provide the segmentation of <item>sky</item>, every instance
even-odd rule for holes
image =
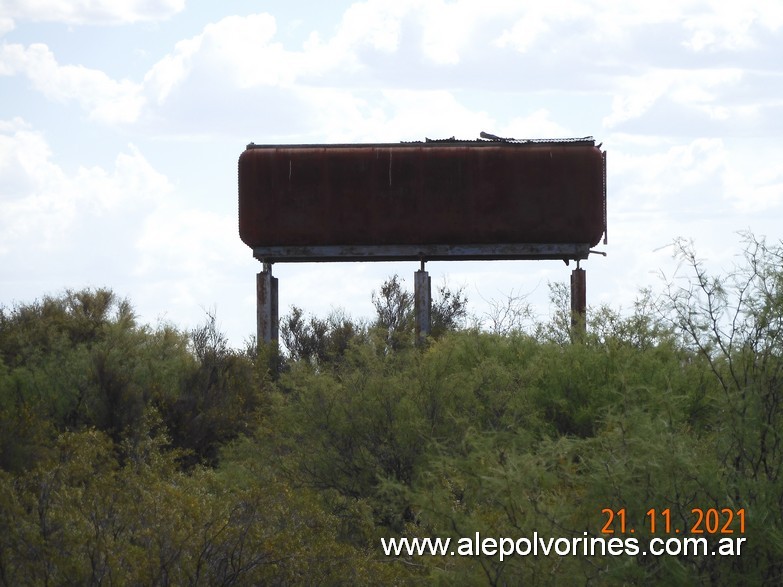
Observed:
[[[392,142],[452,137],[475,140],[481,131],[513,138],[594,137],[608,154],[608,243],[586,261],[588,305],[630,309],[642,286],[662,287],[661,276],[677,272],[671,243],[681,237],[692,240],[700,257],[717,272],[731,269],[741,251],[740,230],[780,242],[783,210],[783,5],[781,1],[640,0],[370,0],[357,2],[138,0],[0,0],[0,305],[10,307],[73,289],[106,287],[131,300],[141,323],[197,328],[211,312],[234,347],[255,335],[255,274],[262,269],[237,234],[237,159],[247,144]],[[294,305],[321,317],[338,308],[359,319],[373,316],[371,296],[391,274],[399,274],[410,289],[418,263],[275,264],[282,316]],[[545,317],[550,283],[568,282],[571,269],[559,261],[428,262],[433,284],[465,289],[470,311],[481,319],[508,296],[525,296]]]

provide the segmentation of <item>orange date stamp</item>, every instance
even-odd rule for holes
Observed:
[[[667,508],[660,510],[651,507],[645,514],[641,528],[651,534],[679,534],[683,533],[716,535],[739,534],[745,534],[745,509],[717,508],[691,508],[690,517],[677,523],[673,521],[671,510]],[[605,522],[601,529],[601,534],[634,534],[638,528],[629,522],[626,508],[613,509],[605,508],[600,511],[605,518]]]

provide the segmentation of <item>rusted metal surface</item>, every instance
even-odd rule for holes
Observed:
[[[264,261],[435,259],[582,259],[605,233],[605,181],[603,152],[590,140],[580,139],[571,141],[435,141],[424,143],[349,145],[249,145],[239,158],[239,230],[242,240]]]

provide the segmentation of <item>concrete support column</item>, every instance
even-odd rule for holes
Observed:
[[[278,326],[279,322],[278,313],[278,279],[272,276],[271,264],[264,262],[264,271],[257,273],[257,340],[259,347],[263,344],[277,343],[278,337]]]
[[[574,332],[582,333],[586,332],[586,271],[578,267],[571,272],[571,326]]]
[[[424,264],[422,261],[422,269],[414,273],[414,301],[415,323],[416,340],[417,344],[422,343],[431,332],[431,279],[428,273],[424,269]]]

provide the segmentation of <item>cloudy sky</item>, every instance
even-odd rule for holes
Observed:
[[[607,256],[587,260],[588,303],[629,308],[639,287],[659,283],[658,272],[674,270],[669,244],[678,236],[693,239],[701,256],[717,267],[730,267],[740,249],[737,231],[749,229],[772,240],[780,239],[783,213],[783,4],[779,1],[641,0],[387,0],[308,2],[294,0],[197,2],[182,0],[0,0],[0,304],[6,306],[75,288],[106,286],[131,299],[142,322],[198,326],[211,310],[236,347],[255,332],[255,273],[261,269],[237,232],[237,159],[247,143],[389,142],[451,137],[474,139],[482,131],[519,138],[595,137],[608,153],[609,186]],[[410,287],[416,263],[276,264],[282,314],[293,304],[320,316],[339,306],[356,317],[372,315],[370,295],[390,274],[399,273]],[[473,311],[480,316],[491,300],[524,293],[536,305],[547,300],[547,282],[568,281],[570,268],[556,261],[427,264],[434,282],[464,287]]]

